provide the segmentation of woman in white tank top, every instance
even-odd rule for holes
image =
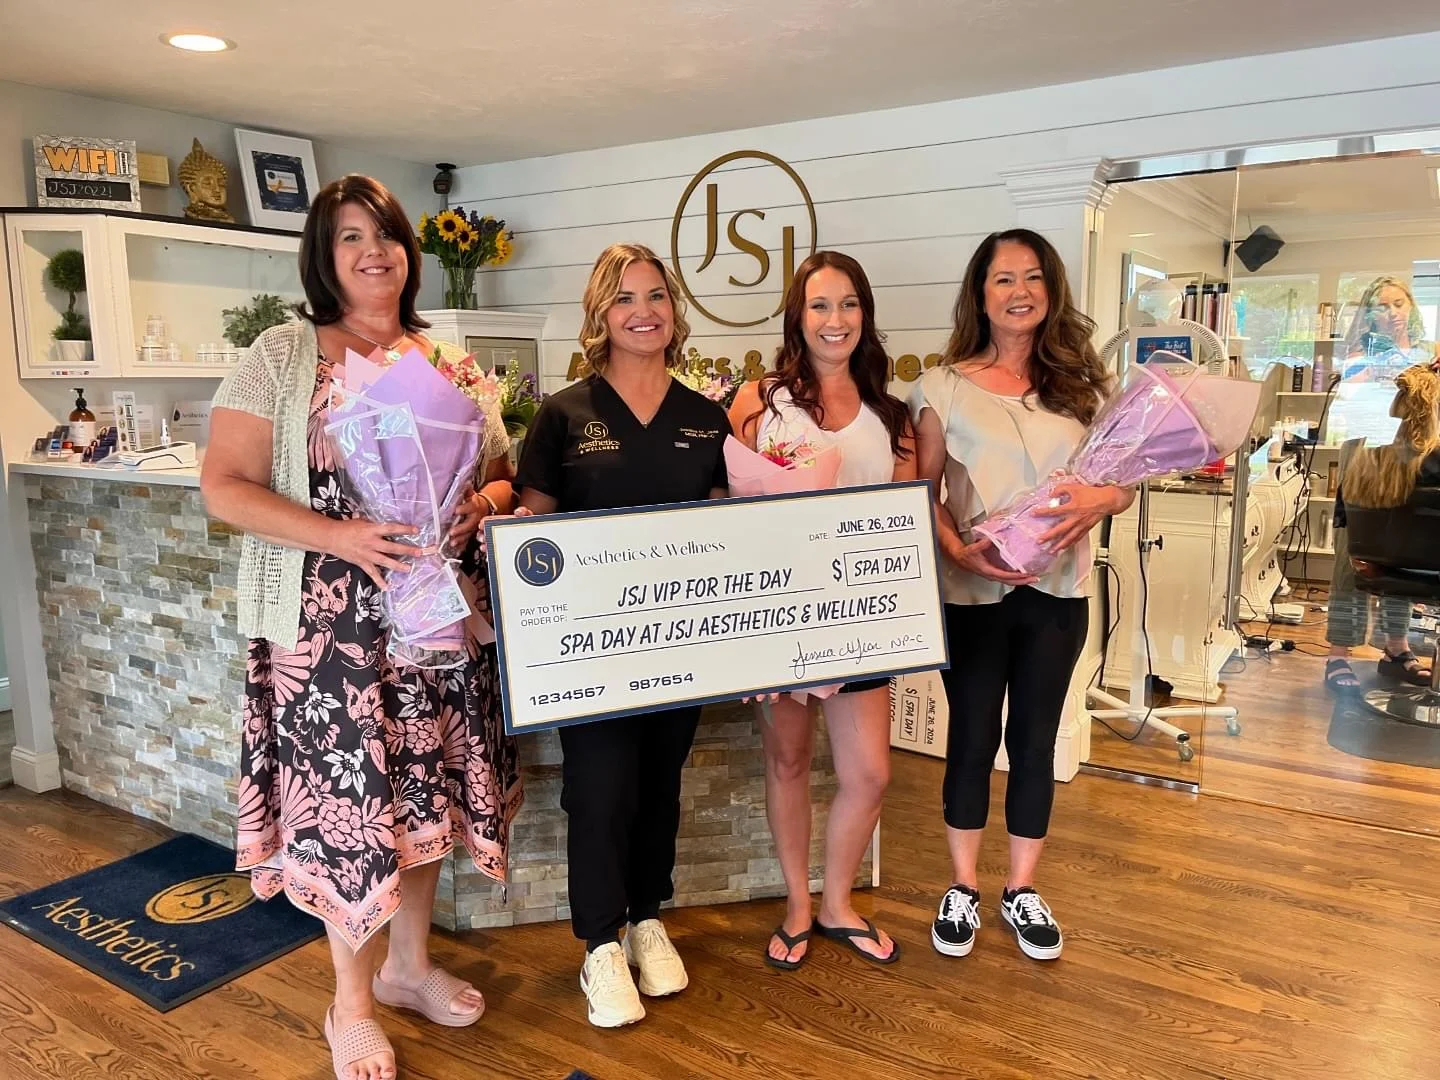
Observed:
[[[889,364],[875,323],[873,294],[860,264],[841,253],[820,251],[806,259],[797,270],[784,304],[784,337],[773,372],[741,389],[730,411],[732,428],[749,448],[802,439],[819,449],[837,445],[841,455],[837,486],[864,486],[916,478],[914,435],[907,408],[885,391]],[[813,923],[808,879],[811,811],[808,781],[813,750],[813,723],[808,707],[785,694],[767,704],[761,726],[766,758],[767,816],[788,890],[787,915],[769,940],[765,963],[784,970],[797,969],[808,955],[810,932],[842,941],[868,959],[885,965],[899,958],[899,945],[854,911],[850,888],[878,820],[889,777],[889,679],[852,682],[822,703],[838,782],[826,831],[826,864],[821,908]]]
[[[841,460],[836,482],[837,488],[888,483],[895,479],[896,463],[891,447],[890,435],[884,423],[873,409],[861,402],[853,420],[836,431],[822,427],[803,409],[795,405],[788,390],[783,385],[775,387],[770,407],[761,414],[755,440],[757,446],[803,439],[818,450],[839,447]]]

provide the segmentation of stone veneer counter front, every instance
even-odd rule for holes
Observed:
[[[57,745],[65,787],[112,806],[233,847],[239,751],[238,719],[245,650],[235,626],[236,573],[241,534],[207,517],[194,475],[152,477],[19,464],[10,468],[25,488]],[[677,905],[696,905],[783,895],[784,887],[765,820],[764,763],[760,737],[748,706],[729,703],[706,708],[684,776],[676,877]],[[566,821],[560,806],[560,746],[554,731],[520,737],[525,806],[514,823],[509,886],[504,890],[479,873],[464,853],[446,863],[435,912],[436,921],[452,930],[567,919]],[[812,777],[813,798],[823,807],[833,793],[834,782],[822,725]],[[818,888],[823,855],[821,822],[815,823],[811,878]],[[858,880],[873,881],[869,854]]]

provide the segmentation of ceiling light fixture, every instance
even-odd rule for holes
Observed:
[[[1151,237],[1156,234],[1153,232],[1134,232],[1128,235],[1132,238],[1142,238]]]
[[[163,43],[181,50],[206,53],[232,50],[236,47],[233,41],[207,34],[186,32],[161,35],[160,39]]]

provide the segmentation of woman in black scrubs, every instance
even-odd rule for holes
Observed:
[[[672,378],[669,369],[681,363],[688,328],[674,280],[650,249],[629,244],[609,247],[597,260],[584,296],[580,341],[591,374],[546,399],[526,439],[516,482],[521,514],[597,510],[725,497],[727,479],[722,447],[730,426],[722,408]],[[593,1025],[610,1028],[641,1020],[645,1014],[629,966],[639,967],[638,991],[654,997],[680,992],[689,982],[684,966],[658,918],[661,904],[672,897],[681,774],[699,719],[699,706],[562,727],[562,805],[568,816],[569,895],[574,933],[588,946],[580,977]]]

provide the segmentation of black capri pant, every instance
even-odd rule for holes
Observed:
[[[1058,598],[1026,586],[1012,591],[996,604],[944,606],[951,668],[941,673],[949,708],[947,761],[943,792],[945,822],[954,829],[983,829],[988,816],[990,779],[1002,735],[1002,710],[1008,689],[1009,701],[1004,736],[1009,765],[1005,807],[1007,830],[1011,835],[1036,839],[1046,837],[1053,801],[1054,751],[1060,720],[1071,677],[1088,633],[1088,601],[1083,598]]]

